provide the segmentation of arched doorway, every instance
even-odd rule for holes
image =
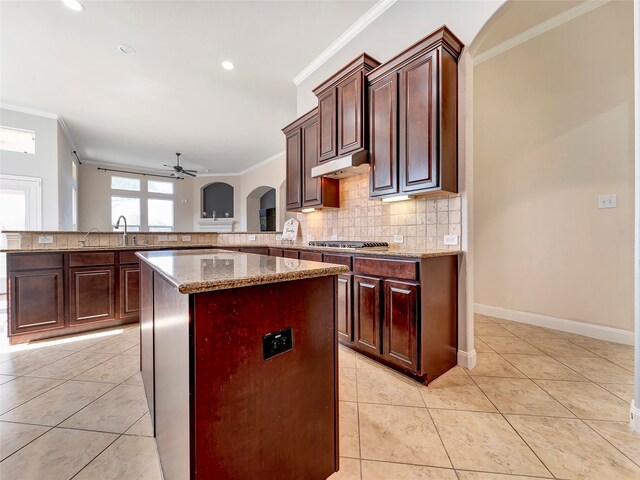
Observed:
[[[246,197],[247,232],[275,232],[277,225],[277,216],[276,193],[275,188],[268,186],[261,186],[256,188]]]

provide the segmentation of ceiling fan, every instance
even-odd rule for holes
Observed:
[[[180,164],[180,159],[181,153],[176,153],[177,160],[176,161],[176,165],[163,165],[166,167],[173,169],[174,173],[171,174],[174,175],[179,175],[184,174],[188,175],[192,177],[196,177],[197,170],[185,170]]]

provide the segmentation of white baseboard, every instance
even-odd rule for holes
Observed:
[[[515,310],[475,303],[474,308],[475,313],[522,323],[534,325],[604,340],[630,345],[634,345],[634,332],[630,331],[572,320]]]
[[[475,368],[477,361],[477,357],[475,349],[469,352],[458,350],[457,355],[457,361],[459,366],[469,369]]]

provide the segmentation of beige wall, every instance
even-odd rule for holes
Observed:
[[[633,21],[631,2],[612,2],[480,64],[474,70],[474,174],[475,303],[629,330],[633,329]],[[597,209],[598,194],[617,193],[618,208]]]

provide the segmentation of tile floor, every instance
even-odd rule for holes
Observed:
[[[512,480],[528,478],[596,479],[640,479],[640,437],[628,432],[627,419],[633,380],[631,347],[512,322],[476,316],[478,367],[470,372],[457,367],[425,387],[345,348],[340,349],[340,442],[341,470],[329,480]],[[2,353],[0,363],[0,479],[162,479],[138,367],[139,344],[136,326],[108,331],[109,335]]]

